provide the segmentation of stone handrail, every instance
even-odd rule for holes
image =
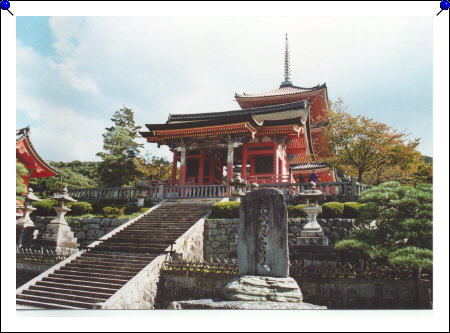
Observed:
[[[173,185],[161,184],[156,186],[149,186],[146,188],[147,194],[147,198],[189,198],[226,197],[231,195],[231,188],[228,184],[210,185]],[[96,201],[107,199],[136,199],[139,191],[137,187],[122,187],[112,188],[69,188],[69,194],[74,198],[83,200]],[[360,183],[355,180],[350,181],[330,182],[320,182],[316,183],[317,189],[321,190],[326,196],[330,196],[347,195],[355,197],[360,196],[362,192],[368,189],[368,185]],[[276,183],[262,183],[258,185],[261,187],[271,187],[279,189],[286,195],[293,196],[305,191],[308,187],[308,183],[274,182]],[[247,184],[247,190],[250,190],[250,184]]]

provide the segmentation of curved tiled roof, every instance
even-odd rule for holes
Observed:
[[[326,83],[322,84],[323,85],[318,84],[317,86],[309,88],[300,87],[291,85],[282,85],[277,89],[272,90],[257,94],[245,94],[247,93],[240,94],[236,93],[235,96],[237,98],[254,98],[263,97],[280,96],[308,92],[323,89],[321,88],[326,88]]]
[[[27,127],[22,129],[16,130],[16,144],[20,141],[24,139],[26,139],[28,143],[30,148],[31,148],[33,153],[40,162],[46,167],[50,170],[57,174],[61,172],[60,171],[54,167],[49,164],[46,160],[42,158],[35,148],[30,138],[30,128],[29,126]]]
[[[329,166],[325,163],[321,162],[313,162],[311,163],[293,164],[291,164],[292,171],[293,170],[304,170],[319,169],[324,168]]]
[[[308,103],[307,99],[302,101],[280,104],[272,105],[261,107],[250,108],[230,111],[216,112],[207,113],[187,114],[176,114],[170,115],[168,120],[166,123],[168,124],[174,121],[187,121],[200,120],[215,119],[224,118],[232,116],[244,116],[249,115],[271,113],[275,112],[291,110],[300,108],[301,109],[305,109],[308,107]]]

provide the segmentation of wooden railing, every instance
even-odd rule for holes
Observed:
[[[231,195],[231,187],[225,184],[215,185],[177,185],[161,184],[154,186],[150,186],[146,188],[146,198],[188,198],[211,197],[226,197]],[[139,189],[134,187],[123,187],[119,188],[89,188],[69,189],[69,194],[77,200],[97,201],[107,199],[136,199],[138,194]],[[328,197],[344,195],[357,198],[364,191],[370,186],[354,181],[346,182],[320,182],[315,185],[320,190]],[[283,192],[286,196],[294,196],[305,191],[308,187],[308,183],[291,183],[277,182],[275,183],[262,183],[258,185],[261,187],[267,187],[276,188]],[[249,190],[251,184],[247,184],[247,190]]]

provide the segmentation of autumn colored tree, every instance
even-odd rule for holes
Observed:
[[[349,174],[357,177],[358,181],[364,181],[374,184],[379,184],[385,181],[396,179],[401,181],[403,177],[413,174],[417,169],[421,156],[416,149],[419,143],[419,139],[409,140],[407,134],[400,132],[385,124],[377,122],[369,118],[359,115],[354,117],[346,112],[347,108],[341,98],[332,104],[328,115],[329,126],[324,127],[324,133],[327,144],[319,147],[318,156],[330,165],[346,171]]]

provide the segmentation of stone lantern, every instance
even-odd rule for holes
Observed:
[[[65,214],[72,210],[65,205],[66,202],[75,202],[77,201],[68,194],[67,186],[63,188],[63,193],[54,195],[51,199],[58,201],[60,205],[53,208],[57,214],[56,218],[48,223],[42,235],[39,235],[36,241],[36,246],[66,253],[73,253],[77,251],[79,246],[73,232],[65,219]]]
[[[233,187],[232,191],[231,192],[231,196],[230,201],[241,201],[241,196],[242,198],[245,194],[245,193],[244,189],[247,183],[244,179],[241,178],[241,174],[240,173],[236,173],[234,178],[230,181],[229,185]]]
[[[144,201],[148,196],[148,184],[145,180],[145,178],[142,178],[142,180],[140,182],[136,183],[135,187],[137,188],[137,192],[136,196],[138,200],[137,201],[137,206],[139,207],[143,207],[144,205]]]
[[[32,202],[37,201],[41,201],[41,199],[37,197],[34,193],[32,188],[28,188],[28,193],[25,198],[25,202],[22,208],[23,212],[23,216],[15,222],[18,224],[23,225],[23,227],[34,227],[34,222],[30,219],[30,215],[34,210],[35,212],[36,208],[32,207]]]
[[[68,191],[67,186],[65,186],[62,194],[57,194],[52,197],[52,198],[60,203],[60,206],[53,207],[57,214],[57,217],[51,221],[49,223],[68,225],[65,219],[65,214],[70,211],[72,210],[63,204],[69,202],[77,202],[77,200],[71,197],[68,193]]]
[[[317,221],[317,215],[322,212],[322,208],[318,205],[318,201],[324,198],[324,193],[316,189],[316,185],[313,181],[307,184],[309,188],[304,192],[299,194],[300,198],[306,199],[306,205],[303,209],[308,216],[308,222],[303,228],[297,240],[297,245],[311,245],[328,246],[328,238],[324,236],[322,228]],[[311,199],[315,203],[309,204]]]
[[[24,204],[18,207],[22,210],[23,214],[21,216],[16,222],[16,244],[20,247],[30,247],[31,245],[35,229],[35,226],[33,222],[30,217],[31,213],[37,209],[32,206],[32,202],[37,201],[41,201],[33,192],[32,188],[28,188],[28,194],[26,195]]]

